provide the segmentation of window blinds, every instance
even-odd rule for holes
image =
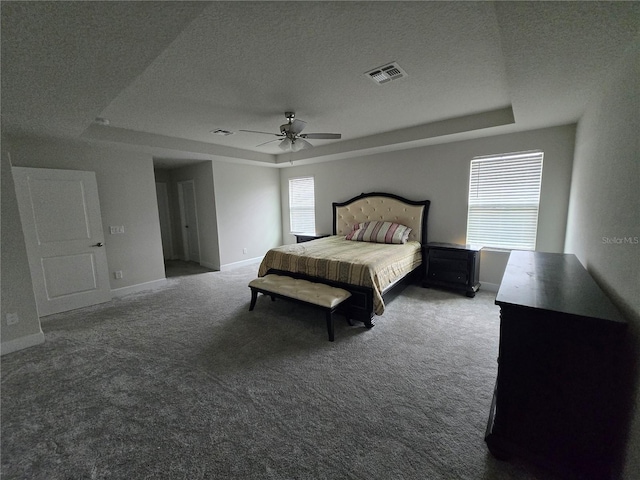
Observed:
[[[511,249],[534,250],[536,245],[537,225],[543,162],[543,152],[538,151],[487,157],[476,157],[471,162],[468,209],[467,243],[489,247]]]
[[[314,183],[314,177],[289,178],[289,198],[290,220],[290,228],[292,233],[315,233],[315,206]]]

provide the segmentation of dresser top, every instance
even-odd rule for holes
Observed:
[[[508,305],[521,306],[611,321],[625,324],[626,320],[581,264],[575,255],[524,251],[512,251],[495,301],[499,305]]]

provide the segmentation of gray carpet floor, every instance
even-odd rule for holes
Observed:
[[[305,306],[260,296],[253,312],[248,311],[250,292],[247,285],[257,272],[257,264],[229,271],[188,274],[188,269],[170,271],[164,287],[115,299],[108,303],[42,318],[46,343],[2,357],[1,426],[2,479],[484,479],[552,479],[549,473],[519,461],[499,462],[488,453],[483,440],[497,367],[499,313],[492,293],[481,291],[473,300],[452,292],[409,286],[375,321],[374,329],[348,325],[342,317],[336,316],[336,341],[328,342],[323,313]]]

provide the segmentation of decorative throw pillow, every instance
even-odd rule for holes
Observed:
[[[346,240],[393,244],[403,244],[407,242],[410,233],[412,229],[409,227],[395,223],[379,221],[362,222],[355,226],[354,230],[346,236]]]

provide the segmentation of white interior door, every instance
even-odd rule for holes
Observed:
[[[163,250],[163,255],[165,260],[170,260],[174,258],[173,248],[171,220],[169,210],[169,201],[167,184],[163,182],[156,182],[156,188],[159,217]]]
[[[189,261],[200,262],[200,252],[198,226],[196,207],[195,188],[193,180],[183,181],[178,183],[179,199],[182,225],[184,254],[185,260]]]
[[[112,299],[95,173],[79,171],[14,167],[12,170],[38,311],[39,315],[43,316],[108,301]]]

